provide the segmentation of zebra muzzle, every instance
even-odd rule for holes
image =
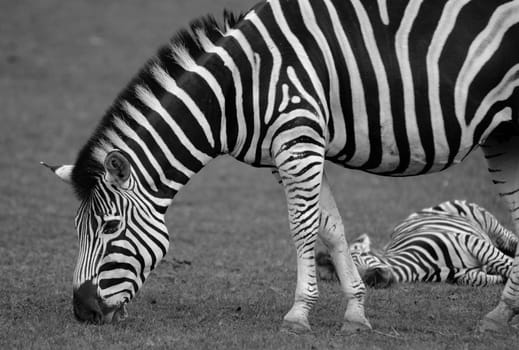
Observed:
[[[119,322],[124,320],[128,317],[128,313],[126,307],[127,302],[123,302],[120,308],[115,312],[114,319],[115,322]]]
[[[104,315],[103,323],[109,323],[120,322],[124,320],[128,317],[128,313],[126,307],[127,302],[122,302],[124,303],[121,303],[120,307],[116,308],[109,312]]]

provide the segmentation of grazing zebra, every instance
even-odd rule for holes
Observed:
[[[346,167],[388,176],[409,176],[439,171],[459,162],[481,144],[499,192],[507,200],[513,216],[518,222],[519,184],[519,130],[517,126],[519,107],[519,53],[519,0],[377,0],[272,0],[260,2],[242,17],[227,15],[223,27],[210,18],[194,21],[188,30],[181,31],[151,59],[114,102],[78,156],[74,166],[51,167],[60,178],[71,183],[81,202],[75,221],[79,237],[79,253],[73,281],[73,303],[75,314],[81,321],[110,322],[134,296],[168,250],[169,238],[163,217],[174,196],[207,162],[224,153],[253,166],[275,168],[285,190],[290,230],[297,252],[297,278],[294,303],[284,318],[283,330],[309,331],[308,314],[318,297],[314,245],[318,232],[330,251],[347,304],[342,330],[347,333],[371,328],[364,312],[365,287],[347,249],[343,225],[323,169],[326,159]],[[483,321],[481,329],[504,329],[519,310],[519,259],[518,255],[499,304]]]
[[[510,275],[515,251],[517,246],[517,237],[510,231],[501,225],[493,215],[476,204],[457,200],[444,202],[436,206],[413,213],[395,227],[391,233],[391,240],[381,252],[371,251],[369,235],[363,234],[351,242],[350,247],[351,255],[365,283],[376,288],[386,288],[397,282],[444,282],[476,286],[503,283]],[[328,254],[320,251],[316,257],[319,275],[328,278],[335,273]]]

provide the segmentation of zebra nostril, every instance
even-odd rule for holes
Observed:
[[[75,317],[80,321],[90,322],[100,324],[103,320],[103,314],[98,301],[95,285],[90,281],[85,281],[73,294],[73,308]]]

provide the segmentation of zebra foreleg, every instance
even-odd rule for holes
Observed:
[[[509,229],[505,228],[493,214],[478,206],[473,203],[472,207],[474,211],[479,210],[479,215],[480,221],[482,228],[488,235],[498,249],[507,255],[513,257],[517,248],[519,238],[512,232]]]
[[[480,287],[497,284],[503,283],[506,279],[500,275],[495,275],[489,274],[484,271],[479,267],[465,270],[462,275],[461,275],[456,279],[455,283],[459,285],[467,285],[476,287]]]
[[[496,274],[502,276],[503,278],[501,282],[506,280],[510,275],[513,264],[513,259],[505,254],[495,246],[486,240],[475,237],[471,237],[467,247],[474,258],[479,262],[481,266],[485,266],[486,271],[492,275]]]
[[[502,133],[495,133],[490,136],[482,147],[494,182],[497,185],[500,196],[504,198],[507,203],[514,221],[516,234],[519,232],[519,136],[506,131]],[[481,321],[478,327],[479,331],[496,331],[498,332],[507,331],[509,323],[514,316],[519,313],[519,244],[516,249],[513,265],[509,278],[502,293],[501,298],[496,308],[487,314]]]
[[[315,255],[314,249],[320,222],[320,210],[319,201],[324,162],[324,138],[308,129],[309,135],[305,136],[288,132],[279,136],[273,141],[272,150],[273,159],[279,173],[285,192],[287,202],[290,231],[297,251],[297,279],[294,304],[285,316],[283,321],[282,330],[298,333],[306,332],[311,330],[308,320],[308,314],[318,297],[318,289],[316,276]],[[300,133],[307,128],[302,127],[296,131]]]
[[[344,226],[325,174],[323,172],[323,178],[321,186],[321,195],[320,200],[321,214],[319,235],[326,247],[327,252],[321,252],[321,258],[326,261],[326,266],[321,266],[322,271],[326,273],[327,279],[333,279],[333,276],[337,276],[347,300],[347,309],[344,316],[344,323],[341,331],[348,333],[353,333],[372,328],[364,313],[365,286],[352,259],[345,236]],[[281,178],[277,169],[271,170],[279,184],[283,184]]]
[[[503,227],[498,221],[491,231],[487,231],[490,237],[495,243],[497,248],[504,253],[509,257],[513,257],[517,249],[518,243],[519,238],[512,233],[511,231],[504,227]]]
[[[343,223],[328,182],[324,173],[321,188],[321,196],[320,200],[321,208],[321,217],[319,235],[329,252],[335,267],[335,271],[338,277],[343,291],[347,300],[347,308],[344,317],[342,331],[346,333],[353,333],[372,328],[365,315],[364,310],[365,286],[354,263],[349,250],[345,236],[345,232]]]

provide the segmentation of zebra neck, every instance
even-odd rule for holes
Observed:
[[[80,152],[75,166],[74,187],[80,198],[88,198],[106,172],[103,165],[108,153],[116,149],[122,151],[132,163],[135,182],[146,195],[164,202],[171,198],[199,171],[211,160],[220,154],[230,153],[234,156],[243,150],[256,150],[243,140],[250,135],[244,116],[250,114],[251,89],[250,66],[247,71],[248,59],[237,49],[235,39],[225,33],[210,17],[193,24],[190,32],[182,31],[160,50],[141,70],[121,93],[109,109],[95,132]],[[240,18],[226,17],[226,27],[232,28]]]
[[[149,196],[162,199],[162,203],[170,202],[178,191],[199,171],[210,161],[221,153],[221,143],[219,139],[220,119],[213,117],[215,113],[203,84],[194,84],[194,73],[187,72],[176,77],[172,76],[167,70],[167,60],[150,65],[147,71],[148,75],[131,87],[132,93],[120,97],[111,113],[110,126],[103,131],[103,138],[93,153],[101,164],[108,152],[115,148],[120,149],[131,159],[138,184]]]
[[[207,54],[196,62],[182,48],[177,48],[171,51],[175,65],[181,66],[182,74],[169,74],[167,58],[160,57],[162,62],[152,65],[149,70],[153,80],[149,90],[143,89],[137,90],[137,98],[152,110],[145,118],[151,123],[147,128],[151,137],[143,142],[156,142],[159,146],[160,152],[155,151],[147,157],[156,162],[156,175],[150,183],[158,184],[166,191],[162,191],[157,187],[151,189],[167,194],[171,199],[197,172],[218,155],[228,153],[229,142],[234,145],[236,139],[235,132],[235,123],[227,117],[234,114],[226,111],[226,100],[235,83],[230,72],[222,67],[217,57]],[[153,136],[150,129],[155,129],[157,135]]]

